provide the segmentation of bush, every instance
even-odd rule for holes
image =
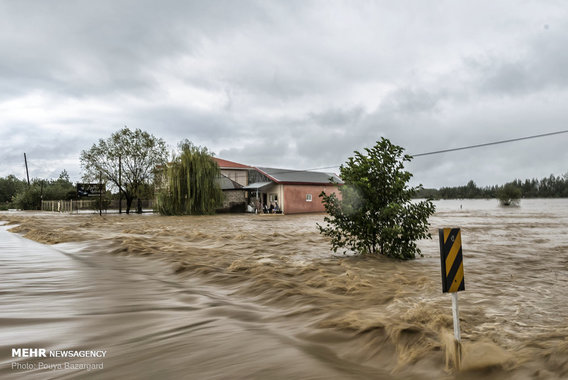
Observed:
[[[502,206],[519,206],[520,202],[520,199],[522,195],[521,189],[511,183],[508,183],[501,188],[497,192],[497,196]]]
[[[27,189],[15,195],[12,202],[15,207],[19,209],[26,210],[39,210],[41,205],[41,190],[39,186],[33,185]]]

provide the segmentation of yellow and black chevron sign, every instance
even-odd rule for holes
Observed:
[[[455,292],[465,290],[464,275],[461,239],[461,233],[459,228],[445,228],[443,229],[439,229],[440,249],[441,264],[442,284],[443,292]]]

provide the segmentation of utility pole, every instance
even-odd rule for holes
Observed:
[[[100,171],[100,182],[99,187],[100,185],[99,194],[100,192],[99,199],[99,213],[101,217],[102,215],[102,193],[103,189],[102,180],[102,171]]]
[[[122,212],[122,193],[121,174],[121,155],[119,155],[119,214],[123,213]]]
[[[43,210],[43,194],[44,180],[42,180],[41,183],[40,200],[40,210]]]
[[[27,179],[28,186],[29,188],[30,184],[29,174],[27,160],[26,153],[24,153],[25,165],[26,169]]]

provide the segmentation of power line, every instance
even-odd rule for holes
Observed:
[[[495,145],[525,140],[555,135],[561,134],[568,133],[568,130],[560,131],[542,134],[524,137],[504,140],[486,143],[466,146],[462,147],[435,151],[422,153],[410,155],[414,157],[418,157],[443,153],[456,151],[476,148]]]
[[[502,144],[519,141],[533,139],[543,137],[568,133],[568,130],[559,131],[541,134],[523,137],[510,139],[491,142],[461,147],[427,152],[416,154],[410,154],[413,158],[444,153],[477,148],[482,147]],[[301,171],[311,171],[328,169],[339,168],[341,164],[337,165],[331,166],[312,168],[308,169],[287,169],[275,170],[272,174],[278,174],[291,173]]]
[[[523,137],[510,139],[491,142],[455,148],[434,151],[416,154],[409,155],[413,157],[418,157],[437,154],[470,149],[501,144],[544,137],[561,134],[568,133],[568,130],[559,131],[541,134]],[[329,169],[339,167],[340,165],[323,167],[318,168],[306,169],[307,170],[314,170]]]

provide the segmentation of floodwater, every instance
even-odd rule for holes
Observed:
[[[77,215],[4,213],[0,218],[13,224],[0,226],[0,378],[43,378],[279,379],[568,379],[568,199],[554,200],[523,200],[519,208],[499,208],[495,200],[439,201],[431,223],[433,239],[419,242],[424,256],[410,262],[330,253],[329,242],[317,232],[316,223],[321,223],[324,215],[227,215],[200,217],[163,217],[155,215]],[[461,370],[454,369],[451,297],[441,291],[438,227],[462,227],[466,291],[459,293],[462,346]],[[50,350],[106,350],[104,358],[12,358],[12,349],[29,347]]]

